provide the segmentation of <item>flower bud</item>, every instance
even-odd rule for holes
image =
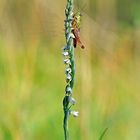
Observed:
[[[70,64],[71,64],[70,59],[64,59],[64,64],[67,64],[65,65]]]
[[[74,116],[74,117],[78,117],[79,116],[79,112],[77,111],[70,111],[70,114]]]
[[[68,84],[65,89],[66,94],[72,94],[72,90],[70,86]]]

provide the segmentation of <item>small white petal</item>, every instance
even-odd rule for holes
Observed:
[[[73,38],[75,38],[74,34],[72,33],[69,35]]]
[[[69,59],[65,59],[64,62],[64,64],[70,64],[70,60]]]
[[[66,68],[65,72],[66,76],[70,77],[68,76],[70,75],[71,77],[71,73],[72,71],[70,67],[69,67],[67,68]]]
[[[75,117],[78,117],[79,116],[79,112],[77,111],[72,111],[69,113]]]
[[[66,50],[66,52],[61,53],[65,56],[69,56],[69,54]]]
[[[72,71],[70,67],[66,68],[66,69],[65,73],[68,74],[70,74]]]
[[[73,16],[73,12],[71,12],[70,15]]]
[[[71,34],[68,34],[67,39],[67,43],[70,38],[75,38],[74,34],[73,33],[69,33]]]
[[[69,74],[67,74],[66,81],[68,83],[72,80],[72,76]]]
[[[73,79],[72,78],[70,74],[68,74],[66,78],[69,80]]]
[[[67,92],[65,93],[71,94],[72,92],[72,91],[71,87],[67,86],[65,91]]]
[[[76,104],[76,100],[72,97],[70,98],[70,102],[72,105]]]

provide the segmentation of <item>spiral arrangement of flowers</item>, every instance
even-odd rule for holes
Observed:
[[[63,124],[64,130],[65,140],[69,140],[68,127],[68,118],[70,115],[74,115],[72,116],[77,117],[79,112],[71,110],[71,108],[76,102],[76,101],[72,96],[73,92],[73,88],[75,79],[75,65],[74,52],[73,39],[75,38],[73,32],[72,33],[73,28],[72,30],[73,11],[73,0],[67,0],[67,3],[65,11],[66,18],[65,23],[65,29],[66,45],[63,49],[63,51],[62,53],[64,57],[64,63],[66,66],[65,72],[66,76],[66,82],[67,84],[65,88],[65,96],[63,100],[64,117],[64,121]]]

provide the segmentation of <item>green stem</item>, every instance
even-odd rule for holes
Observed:
[[[65,140],[69,140],[68,126],[68,117],[69,115],[67,109],[64,113],[64,123],[63,121],[64,125],[63,128],[64,126],[64,130]]]
[[[68,92],[66,88],[66,93],[63,101],[64,115],[63,125],[64,131],[65,140],[69,140],[68,124],[68,120],[70,113],[70,99],[72,95],[72,90],[74,85],[75,71],[75,67],[74,54],[73,43],[72,28],[73,12],[73,0],[67,0],[67,3],[65,11],[66,18],[65,23],[65,33],[66,41],[66,45],[65,49],[68,51],[69,55],[70,65],[69,63],[68,67],[71,68],[71,78],[72,78],[71,80],[66,87],[68,86],[69,87],[71,91]]]
[[[74,48],[72,47],[70,55],[71,66],[70,66],[72,70],[72,79],[70,83],[70,85],[73,89],[75,78],[75,65],[74,52]]]

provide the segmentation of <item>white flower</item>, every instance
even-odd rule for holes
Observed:
[[[77,111],[70,111],[70,114],[74,116],[74,117],[78,117],[79,116],[79,112]]]
[[[72,80],[72,76],[69,74],[67,74],[66,81],[69,82]]]
[[[70,67],[66,68],[65,74],[70,74],[72,71]]]
[[[62,53],[64,57],[65,56],[69,56],[69,53],[66,51]]]
[[[66,89],[65,90],[67,94],[71,94],[72,92],[72,90],[70,86],[66,86]]]
[[[70,59],[64,59],[64,64],[70,64],[70,62],[71,64]]]
[[[76,100],[72,97],[70,98],[70,102],[72,105],[76,104]]]
[[[73,16],[73,12],[71,10],[70,15],[71,16]]]
[[[68,42],[70,38],[75,38],[75,37],[73,33],[69,33],[67,37],[67,42]]]

